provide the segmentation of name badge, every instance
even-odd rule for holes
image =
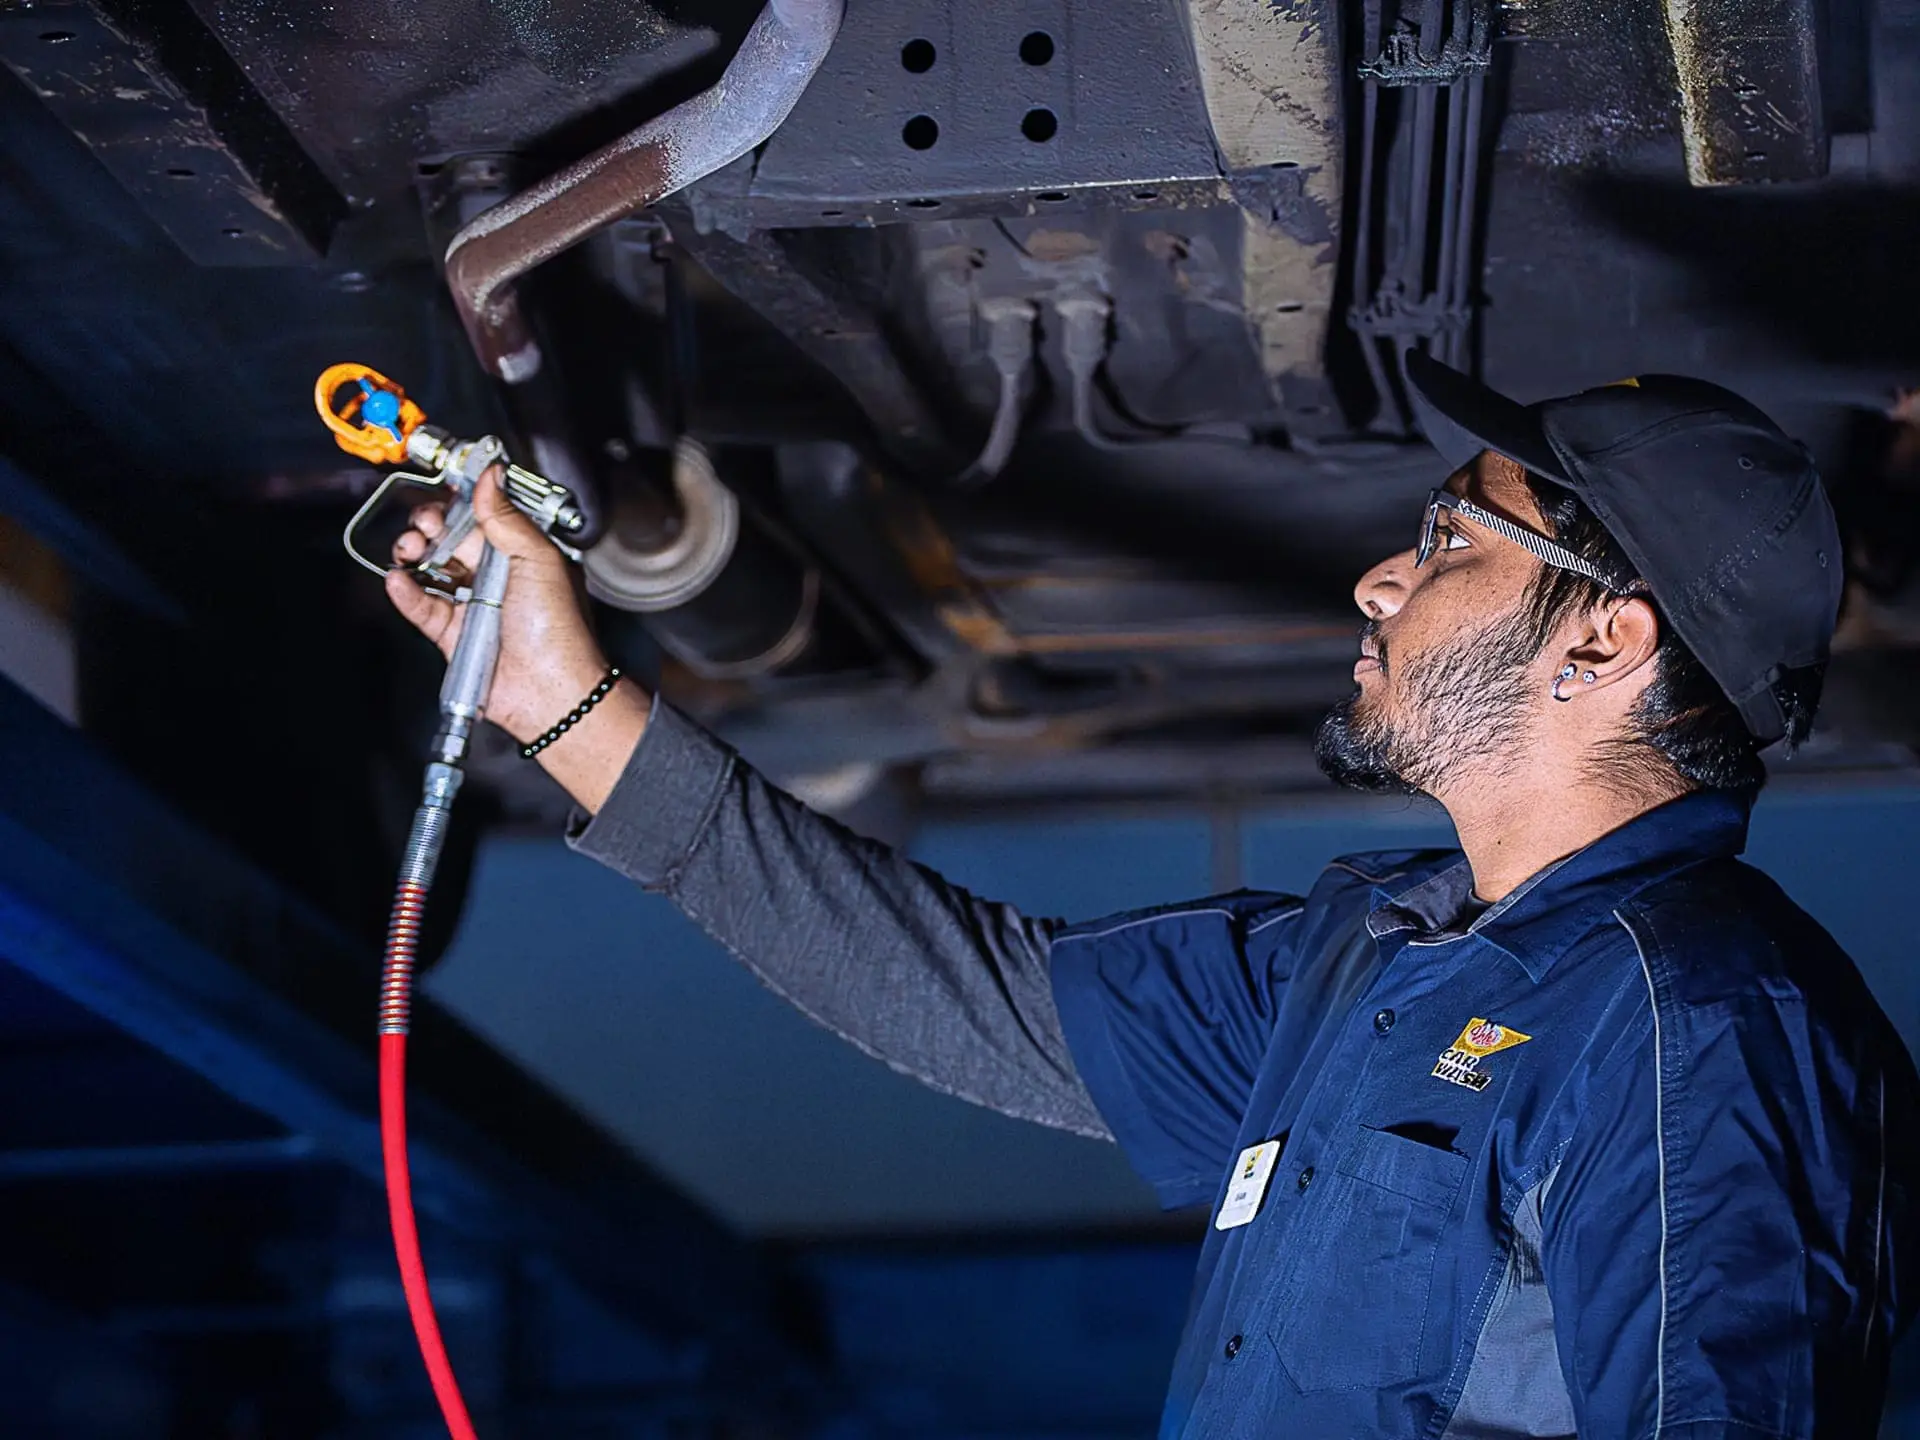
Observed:
[[[1226,1230],[1248,1224],[1258,1213],[1281,1150],[1279,1140],[1272,1140],[1244,1149],[1235,1164],[1228,1192],[1214,1223],[1216,1230]]]

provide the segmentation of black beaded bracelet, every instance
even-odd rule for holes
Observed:
[[[559,722],[533,742],[521,748],[522,757],[530,759],[555,742],[578,722],[613,689],[622,674],[618,667],[613,667],[589,695],[585,698]]]

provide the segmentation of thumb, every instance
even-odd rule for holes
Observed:
[[[536,559],[557,555],[551,545],[527,516],[511,504],[501,491],[502,468],[496,464],[485,471],[475,487],[473,502],[475,516],[488,542],[498,551],[516,559]]]

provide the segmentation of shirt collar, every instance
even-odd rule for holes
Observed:
[[[1574,854],[1545,868],[1463,927],[1458,924],[1472,897],[1472,874],[1464,859],[1395,893],[1375,887],[1375,908],[1366,923],[1377,940],[1408,931],[1429,941],[1472,933],[1510,956],[1538,983],[1571,945],[1605,919],[1625,898],[1654,880],[1701,860],[1735,856],[1745,849],[1750,807],[1745,799],[1727,792],[1697,791],[1643,813]]]

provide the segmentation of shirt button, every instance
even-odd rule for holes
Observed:
[[[1239,1352],[1242,1344],[1242,1336],[1236,1333],[1226,1341],[1223,1348],[1223,1356],[1228,1360],[1235,1358]]]
[[[1374,1015],[1373,1024],[1378,1034],[1385,1036],[1392,1028],[1396,1019],[1395,1011],[1390,1008],[1383,1008]]]
[[[1312,1182],[1314,1175],[1314,1168],[1310,1165],[1302,1170],[1298,1177],[1298,1188],[1303,1191],[1307,1189]]]

